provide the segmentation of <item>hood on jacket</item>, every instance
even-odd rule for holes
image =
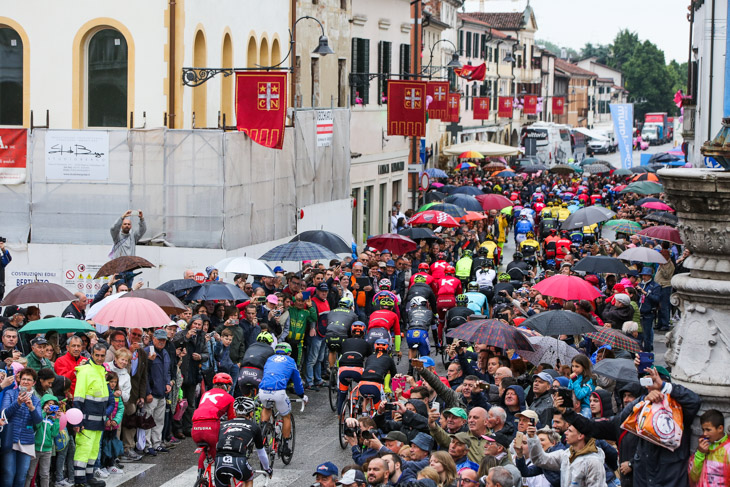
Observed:
[[[52,394],[44,394],[41,398],[40,405],[41,403],[41,407],[45,406],[46,403],[50,401],[54,401],[57,403],[59,402],[56,396]]]
[[[428,409],[428,408],[424,402],[420,400],[410,400],[407,402],[411,404],[415,407],[417,414],[418,414],[428,419],[429,414]]]
[[[622,401],[623,399],[623,392],[630,392],[634,397],[638,398],[645,394],[646,390],[638,383],[634,382],[630,382],[625,385],[619,389],[619,393],[621,396]]]
[[[615,415],[615,410],[612,395],[610,392],[604,389],[596,389],[592,394],[591,392],[591,397],[596,397],[599,399],[601,406],[600,412],[598,417],[602,418],[606,418]]]
[[[513,390],[517,394],[519,402],[519,410],[522,411],[526,409],[526,395],[523,388],[518,385],[513,385],[506,388],[505,393],[501,399],[501,405],[507,411],[505,403],[505,398],[507,390]]]

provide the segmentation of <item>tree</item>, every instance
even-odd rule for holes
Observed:
[[[608,65],[611,67],[618,69],[622,69],[622,66],[632,58],[635,50],[641,43],[637,33],[624,29],[619,31],[613,43],[609,46],[610,54]]]
[[[673,84],[670,73],[665,61],[664,52],[648,40],[637,44],[632,54],[626,62],[622,63],[622,69],[625,79],[625,87],[634,99],[646,99],[645,103],[635,103],[636,118],[642,119],[645,113],[654,111],[665,112],[674,112],[673,95]]]
[[[672,80],[672,92],[675,93],[680,89],[686,93],[687,89],[688,67],[686,62],[679,64],[677,61],[673,60],[667,65],[667,70],[671,80]]]
[[[581,52],[581,58],[596,57],[596,61],[601,64],[607,65],[611,53],[610,51],[610,47],[607,45],[598,44],[594,46],[592,43],[586,43]]]
[[[556,44],[546,40],[536,40],[535,45],[539,46],[554,54],[560,58],[562,49],[566,49],[568,58],[575,60],[579,58],[578,52],[574,49],[566,47],[561,47]]]

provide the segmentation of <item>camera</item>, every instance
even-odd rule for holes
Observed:
[[[565,387],[552,388],[551,391],[553,393],[557,393],[563,400],[563,407],[571,408],[573,403],[573,390]]]
[[[370,440],[375,438],[375,435],[369,430],[363,430],[361,433],[361,437],[366,440]]]
[[[5,237],[0,237],[0,243],[6,243],[7,241]]]
[[[8,350],[0,350],[0,361],[4,361],[9,358],[12,358],[13,356],[12,351]]]
[[[392,403],[386,403],[384,406],[385,411],[394,411],[398,409],[397,405]]]
[[[344,436],[349,437],[356,437],[359,432],[359,429],[349,428],[350,427],[345,427],[343,433]]]

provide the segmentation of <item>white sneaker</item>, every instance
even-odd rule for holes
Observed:
[[[68,481],[69,480],[63,479],[60,481],[55,482],[54,486],[57,487],[71,487],[73,484]]]
[[[123,470],[115,466],[110,466],[112,467],[108,467],[107,470],[110,474],[122,474],[124,473]]]
[[[97,478],[105,479],[109,477],[109,472],[104,468],[100,468],[94,472],[94,476]]]

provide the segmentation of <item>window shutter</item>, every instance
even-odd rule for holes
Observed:
[[[360,57],[361,61],[360,66],[361,72],[365,73],[369,73],[369,39],[360,39]],[[364,104],[369,104],[369,94],[370,82],[367,76],[363,79],[361,94]]]
[[[471,57],[472,49],[472,40],[471,33],[466,33],[466,55],[467,57]]]

